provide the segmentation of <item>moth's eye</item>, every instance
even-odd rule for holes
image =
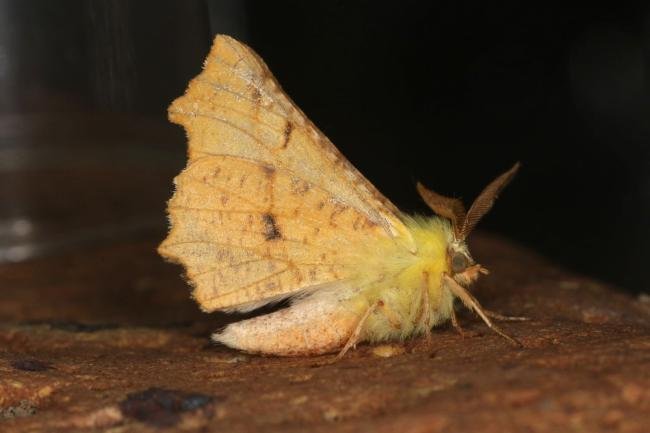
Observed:
[[[451,262],[452,271],[455,273],[459,273],[464,271],[467,267],[469,263],[467,257],[463,254],[458,252],[454,252],[452,257]]]

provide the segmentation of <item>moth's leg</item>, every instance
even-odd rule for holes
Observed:
[[[467,268],[462,274],[463,278],[467,281],[468,284],[473,282],[477,280],[480,274],[488,275],[489,271],[480,264],[476,264]],[[526,317],[506,316],[486,309],[482,309],[485,315],[491,318],[496,320],[507,321],[525,321],[530,319]]]
[[[451,322],[453,327],[459,335],[463,338],[475,335],[475,333],[471,331],[465,331],[460,324],[460,322],[456,313],[455,309],[452,307],[451,314],[450,319],[451,317]]]
[[[451,321],[453,328],[457,331],[460,336],[464,338],[465,337],[465,333],[460,324],[457,317],[455,310],[452,305],[451,314]]]
[[[530,318],[521,316],[506,316],[490,310],[484,309],[483,308],[484,313],[489,317],[492,319],[503,321],[526,321],[530,320]]]
[[[471,310],[477,313],[489,328],[506,339],[513,344],[519,347],[523,347],[522,343],[507,334],[498,327],[494,325],[488,316],[487,316],[477,300],[463,287],[452,278],[447,275],[443,275],[443,280],[450,291],[456,296]]]
[[[379,300],[369,306],[357,324],[356,328],[353,331],[348,340],[344,346],[335,358],[334,361],[337,361],[341,359],[349,349],[357,344],[365,323],[370,315],[377,309],[377,307],[383,304],[383,301]]]

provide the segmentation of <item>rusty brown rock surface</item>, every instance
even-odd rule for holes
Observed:
[[[623,295],[596,281],[567,272],[524,249],[484,234],[474,241],[475,256],[493,271],[474,290],[487,309],[531,317],[526,323],[505,323],[501,326],[521,340],[527,348],[516,350],[467,313],[460,316],[469,335],[462,338],[446,325],[433,331],[433,348],[418,340],[399,346],[374,348],[364,344],[336,364],[326,364],[329,357],[284,359],[249,356],[208,343],[209,332],[225,323],[225,315],[202,315],[189,296],[178,267],[163,263],[154,253],[155,242],[143,241],[0,267],[0,432],[61,432],[103,430],[119,432],[180,431],[227,432],[377,431],[382,432],[606,432],[647,432],[650,427],[650,303]]]

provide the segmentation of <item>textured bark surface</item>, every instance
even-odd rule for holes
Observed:
[[[361,346],[335,365],[325,363],[332,357],[280,359],[249,356],[208,343],[209,333],[229,320],[225,315],[200,313],[179,275],[181,268],[163,263],[155,254],[153,241],[108,247],[0,267],[0,432],[65,432],[98,429],[135,432],[172,430],[211,432],[388,431],[411,432],[515,432],[601,431],[646,432],[650,423],[650,302],[625,296],[596,281],[567,272],[521,248],[492,237],[475,236],[473,254],[492,271],[474,290],[486,308],[509,314],[529,316],[531,322],[502,324],[503,328],[524,342],[526,349],[515,349],[470,314],[460,314],[467,334],[463,339],[448,326],[434,329],[432,347],[419,340],[389,347]]]

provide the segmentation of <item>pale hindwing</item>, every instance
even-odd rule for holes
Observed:
[[[329,192],[333,198],[366,214],[369,219],[383,227],[390,236],[409,236],[398,216],[398,210],[344,158],[332,143],[311,122],[283,91],[263,61],[247,46],[227,36],[220,35],[216,37],[201,74],[191,81],[185,95],[175,100],[169,109],[170,120],[184,126],[188,135],[190,160],[207,155],[234,155],[266,163],[279,168],[284,168],[298,175],[304,180]]]
[[[168,204],[172,229],[159,249],[163,255],[184,265],[194,288],[194,296],[205,311],[246,306],[250,303],[278,299],[311,287],[346,279],[354,270],[360,247],[385,235],[384,229],[356,209],[336,201],[329,192],[307,182],[285,169],[268,166],[260,162],[233,156],[220,155],[195,158],[175,180],[177,190]]]

